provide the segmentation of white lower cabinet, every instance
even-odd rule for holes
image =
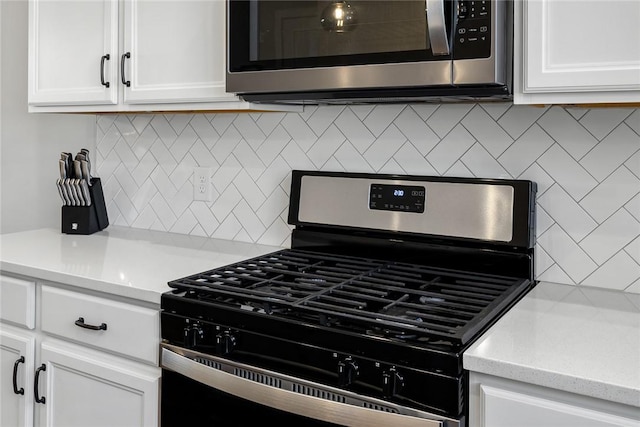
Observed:
[[[41,349],[40,361],[35,370],[46,366],[46,371],[40,371],[38,380],[38,395],[45,401],[37,405],[39,412],[39,426],[91,427],[138,427],[158,425],[159,376],[152,367],[137,366],[119,358],[113,358],[95,351],[83,349],[74,345],[52,340],[43,342]]]
[[[33,411],[34,407],[33,390],[33,379],[35,355],[35,339],[33,333],[21,330],[0,324],[0,426],[15,427],[25,427],[33,425]]]
[[[15,292],[17,283],[33,283],[36,292],[27,293],[28,297],[14,298],[16,304],[35,308],[35,327],[30,329],[10,311],[0,313],[0,427],[157,427],[159,423],[159,402],[161,370],[158,363],[159,333],[159,308],[104,295],[90,295],[82,290],[61,285],[44,283],[36,279],[13,278],[2,275],[0,279],[0,296],[23,295]]]
[[[640,411],[636,408],[625,405],[530,384],[472,372],[470,376],[470,413],[469,427],[614,427],[640,427]]]

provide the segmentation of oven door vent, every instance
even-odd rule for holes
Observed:
[[[197,357],[193,359],[193,360],[199,363],[215,369],[221,370],[223,366],[219,363],[205,358]]]
[[[302,394],[326,400],[330,400],[335,402],[346,403],[346,399],[345,396],[316,388],[294,383],[293,382],[291,391]]]
[[[254,372],[250,370],[238,368],[234,368],[233,374],[239,377],[255,382],[273,387],[282,388],[282,384],[281,380],[275,377]]]
[[[372,402],[363,402],[363,407],[374,410],[387,412],[394,413],[399,413],[399,411],[393,408],[388,407],[371,403]]]

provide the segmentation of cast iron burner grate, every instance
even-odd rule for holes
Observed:
[[[186,297],[213,304],[229,306],[262,314],[302,320],[313,324],[412,341],[444,341],[459,345],[463,345],[512,303],[530,284],[530,280],[503,276],[469,273],[407,263],[328,254],[294,249],[285,249],[279,251],[169,282],[169,286],[177,292],[184,291]]]

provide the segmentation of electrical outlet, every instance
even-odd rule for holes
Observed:
[[[194,169],[193,182],[193,186],[194,200],[207,201],[212,201],[212,186],[210,178],[211,174],[211,168],[196,167]]]

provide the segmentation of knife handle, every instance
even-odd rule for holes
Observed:
[[[83,176],[81,168],[81,161],[79,160],[75,160],[73,161],[74,169],[74,178],[80,179],[84,177]]]
[[[86,179],[81,179],[80,181],[80,185],[82,192],[84,196],[86,206],[91,206],[91,196],[89,188]]]
[[[92,178],[90,172],[90,164],[88,160],[82,160],[80,161],[81,165],[82,178],[86,179],[89,186],[91,185],[91,180]]]
[[[63,205],[67,205],[66,197],[65,196],[63,193],[63,191],[60,178],[59,180],[58,178],[56,181],[56,186],[63,203]]]

